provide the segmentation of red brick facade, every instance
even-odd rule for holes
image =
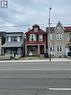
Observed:
[[[34,25],[31,30],[29,28],[29,31],[25,33],[26,37],[25,42],[25,55],[37,55],[44,54],[45,51],[46,53],[46,39],[47,35],[46,37],[46,32],[41,29],[40,28],[38,25]]]

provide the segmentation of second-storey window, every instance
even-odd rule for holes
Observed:
[[[39,35],[39,41],[43,41],[43,35]]]
[[[59,40],[63,39],[63,35],[61,34],[56,34],[56,39]]]
[[[7,37],[7,41],[10,42],[11,42],[11,37]]]
[[[20,37],[21,36],[17,37],[17,42],[20,42]]]
[[[34,34],[30,34],[29,37],[29,41],[36,41],[37,40],[37,36]]]
[[[15,36],[13,37],[11,37],[11,41],[14,42],[14,41],[17,42],[17,37]]]
[[[50,34],[49,39],[52,40],[53,40],[53,34]]]

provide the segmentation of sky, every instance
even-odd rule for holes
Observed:
[[[56,25],[58,22],[59,20],[63,26],[71,26],[71,0],[7,0],[8,2],[8,8],[1,8],[1,5],[0,8],[0,31],[13,32],[11,31],[16,32],[24,32],[28,31],[28,28],[33,28],[31,27],[35,24],[38,24],[40,27],[41,28],[45,30],[46,30],[47,25],[48,26],[49,13],[49,9],[50,5],[52,9],[51,8],[50,16],[51,22],[51,26],[56,26]]]

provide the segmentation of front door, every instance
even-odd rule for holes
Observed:
[[[40,54],[44,54],[44,45],[40,45]]]

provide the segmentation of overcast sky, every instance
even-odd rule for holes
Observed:
[[[51,23],[54,23],[50,26],[56,25],[58,21],[61,21],[62,25],[69,25],[70,27],[71,23],[71,0],[8,0],[8,8],[1,8],[0,6],[0,31],[14,31],[12,32],[17,31],[15,32],[20,31],[25,32],[29,29],[28,28],[35,24],[41,25],[39,26],[44,29],[46,29],[44,28],[48,26],[49,10],[49,8],[50,4],[52,8],[51,13]],[[15,27],[9,27],[11,26],[17,26]]]

